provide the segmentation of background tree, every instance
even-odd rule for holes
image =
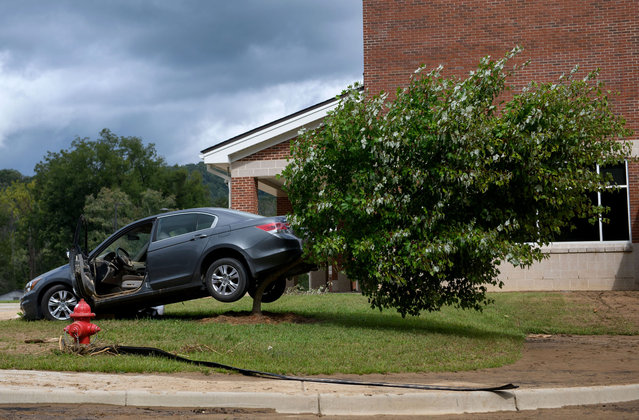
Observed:
[[[595,72],[579,80],[563,75],[557,83],[531,83],[521,92],[500,103],[511,71],[503,70],[517,49],[498,61],[483,58],[476,70],[463,80],[442,77],[440,68],[427,73],[419,68],[406,89],[398,90],[395,101],[387,102],[385,95],[364,99],[357,87],[346,92],[336,110],[326,117],[323,127],[303,134],[292,150],[292,161],[284,171],[285,187],[293,206],[292,225],[307,236],[304,253],[317,263],[331,261],[356,280],[374,308],[396,308],[403,315],[438,310],[443,305],[480,309],[486,302],[486,285],[498,285],[498,266],[503,260],[524,268],[544,257],[537,245],[547,244],[576,217],[597,216],[603,209],[594,206],[585,193],[604,190],[611,180],[596,173],[595,166],[619,163],[629,154],[628,145],[615,139],[628,135],[622,119],[612,114]]]
[[[36,186],[35,190],[39,203],[37,227],[41,233],[42,246],[46,246],[51,249],[53,257],[44,262],[45,266],[52,267],[64,262],[64,253],[70,244],[77,219],[83,211],[87,197],[92,196],[96,199],[100,191],[105,188],[123,193],[136,205],[141,206],[146,190],[159,191],[163,197],[174,197],[174,209],[179,208],[206,206],[210,203],[208,192],[198,173],[191,173],[179,167],[169,167],[157,153],[153,144],[143,144],[142,140],[136,137],[120,137],[105,129],[101,131],[98,139],[93,141],[86,138],[77,138],[72,143],[70,149],[57,152],[48,152],[44,159],[36,165],[35,173]]]
[[[175,208],[175,200],[173,196],[164,197],[161,192],[148,189],[141,194],[138,202],[134,203],[128,194],[118,189],[103,187],[97,195],[88,195],[83,211],[89,225],[89,249],[93,248],[118,229],[138,219],[160,213],[165,209]]]
[[[197,171],[189,172],[186,168],[178,167],[177,165],[171,168],[166,168],[161,174],[157,188],[161,191],[170,192],[174,198],[176,208],[185,208],[209,205],[210,201],[209,194],[204,185],[201,174]],[[154,185],[150,183],[146,185]]]
[[[0,293],[21,288],[28,280],[36,276],[42,268],[38,262],[41,252],[37,245],[38,239],[38,233],[33,224],[37,203],[34,194],[34,181],[26,182],[15,181],[10,185],[1,190],[0,195]],[[25,179],[21,176],[15,179]]]
[[[159,191],[148,189],[141,194],[140,200],[135,209],[135,216],[133,220],[145,217],[168,210],[177,208],[175,197],[172,195],[165,196]],[[198,203],[205,203],[203,200]]]
[[[92,223],[91,242],[96,245],[113,232],[116,206],[119,228],[137,219],[161,212],[165,209],[173,210],[192,207],[211,206],[228,207],[228,188],[220,178],[208,173],[203,162],[181,166],[168,166],[163,158],[158,155],[153,144],[145,144],[138,137],[120,137],[105,129],[101,131],[98,139],[76,138],[69,149],[47,153],[41,162],[36,165],[34,178],[28,177],[13,169],[0,169],[0,292],[7,292],[21,287],[33,277],[65,262],[65,251],[70,244],[77,219],[84,212]]]

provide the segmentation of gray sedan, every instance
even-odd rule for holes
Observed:
[[[141,219],[120,229],[90,252],[86,252],[86,223],[79,222],[69,264],[51,271],[29,282],[20,304],[25,318],[67,319],[79,298],[84,298],[96,312],[133,313],[141,309],[210,295],[221,302],[234,302],[247,293],[252,295],[261,281],[270,274],[301,256],[301,241],[289,229],[284,217],[267,217],[221,208],[200,208],[165,213]],[[286,277],[308,270],[310,266],[298,265],[294,271],[286,273],[269,287],[263,295],[263,302],[273,302],[284,293]]]

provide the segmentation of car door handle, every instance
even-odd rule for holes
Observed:
[[[205,234],[197,234],[199,235],[195,235],[191,240],[202,239],[206,238],[208,236]]]

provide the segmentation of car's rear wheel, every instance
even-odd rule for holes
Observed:
[[[63,285],[56,285],[47,290],[44,294],[41,301],[41,310],[44,317],[49,320],[68,320],[77,303],[77,298],[70,288],[70,287]]]
[[[267,287],[264,292],[262,296],[262,303],[270,303],[275,301],[279,299],[283,294],[286,289],[286,277],[280,277],[269,285]],[[255,297],[255,293],[257,289],[258,285],[252,285],[248,290],[249,295],[253,298]]]
[[[224,302],[233,302],[238,300],[243,297],[246,292],[248,283],[247,278],[246,271],[242,263],[235,259],[231,258],[223,258],[214,262],[207,271],[205,281],[206,286],[211,296],[217,300]]]

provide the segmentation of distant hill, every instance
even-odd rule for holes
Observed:
[[[16,181],[28,181],[30,178],[21,174],[20,172],[14,169],[0,169],[0,189],[4,189]]]

